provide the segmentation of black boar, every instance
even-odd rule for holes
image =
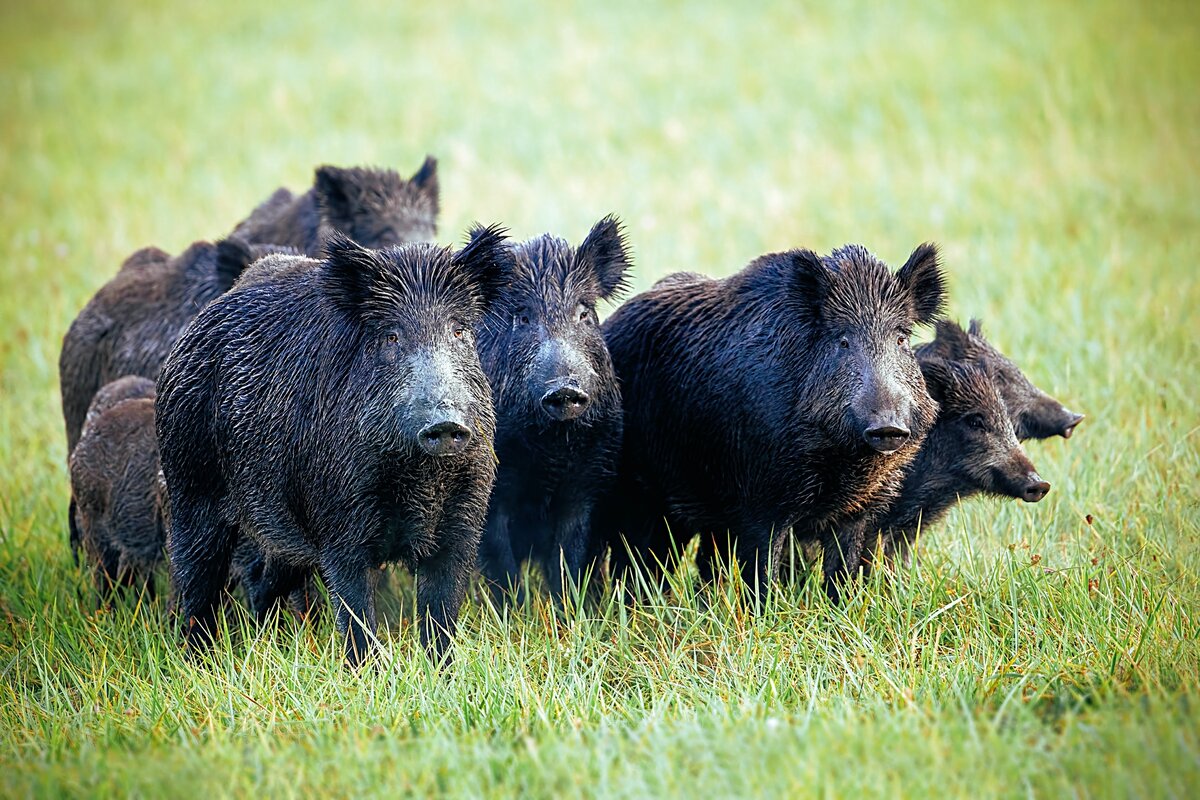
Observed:
[[[627,569],[626,545],[653,574],[695,533],[701,533],[701,575],[710,580],[718,560],[728,557],[731,538],[746,584],[755,591],[766,586],[768,562],[797,522],[818,524],[862,513],[893,493],[934,418],[937,406],[928,395],[909,342],[913,325],[931,322],[940,314],[945,285],[933,244],[919,246],[896,274],[859,245],[845,246],[824,259],[805,249],[765,255],[726,280],[674,281],[629,300],[602,326],[623,396],[625,429],[616,485],[605,503],[596,528],[612,545],[615,576]]]
[[[1069,439],[1084,416],[1071,411],[1030,382],[1017,366],[983,337],[980,321],[972,319],[966,331],[953,321],[943,320],[937,324],[935,340],[915,348],[919,360],[931,359],[977,362],[985,365],[995,377],[998,388],[1013,421],[1017,436],[1021,441],[1059,436]]]
[[[216,243],[196,242],[175,259],[157,248],[147,248],[130,255],[115,277],[101,287],[73,322],[65,336],[58,366],[69,452],[76,445],[91,398],[102,385],[128,374],[153,379],[177,338],[198,311],[233,285],[245,267],[258,257],[279,248],[252,248],[236,238]]]
[[[479,332],[479,352],[492,389],[497,415],[496,448],[499,466],[480,552],[481,569],[499,600],[503,589],[516,588],[520,562],[530,559],[541,566],[555,600],[562,601],[564,576],[578,587],[590,550],[591,513],[596,500],[611,482],[621,437],[622,415],[619,391],[597,317],[597,302],[614,298],[623,288],[630,255],[618,221],[610,216],[596,224],[577,250],[561,239],[546,235],[515,246],[505,288]]]
[[[81,436],[69,459],[74,520],[86,558],[93,566],[96,586],[102,598],[118,586],[140,586],[153,597],[155,569],[162,559],[165,536],[165,499],[160,491],[158,450],[154,422],[154,383],[146,378],[128,375],[101,388],[93,398]]]
[[[939,415],[916,457],[908,467],[898,495],[882,513],[875,514],[823,545],[826,551],[837,546],[846,562],[868,569],[879,559],[907,561],[916,534],[941,520],[956,503],[979,493],[1038,502],[1050,491],[1050,484],[1043,480],[1022,449],[992,373],[983,365],[926,358],[920,361],[926,384],[940,407]]]
[[[475,560],[494,475],[494,411],[472,334],[498,290],[502,265],[510,257],[499,230],[474,230],[470,243],[458,253],[424,242],[371,251],[336,233],[328,240],[328,257],[315,269],[285,270],[235,289],[206,308],[180,339],[159,376],[158,435],[172,512],[168,551],[192,649],[205,645],[214,631],[216,608],[240,534],[253,536],[263,552],[277,598],[297,589],[314,568],[320,570],[335,606],[338,630],[345,634],[347,661],[358,665],[370,651],[375,621],[373,586],[384,563],[400,560],[416,573],[421,637],[433,656],[446,654]]]
[[[408,181],[392,170],[368,168],[343,168],[323,166],[316,168],[313,187],[297,197],[285,188],[279,189],[235,228],[234,235],[253,243],[272,243],[297,248],[309,255],[320,255],[322,244],[332,231],[340,231],[364,247],[377,248],[413,241],[430,241],[435,237],[439,198],[437,161],[429,156],[420,168]]]
[[[176,339],[200,309],[230,288],[247,265],[262,255],[282,249],[273,247],[251,247],[236,238],[216,243],[197,242],[176,258],[156,248],[145,248],[128,257],[115,277],[101,287],[73,322],[65,336],[59,360],[59,377],[69,454],[75,449],[92,397],[101,386],[128,374],[153,380]],[[68,513],[73,550],[79,545],[73,508]]]

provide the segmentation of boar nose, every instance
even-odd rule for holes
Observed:
[[[898,424],[885,424],[871,427],[865,430],[863,434],[864,439],[872,448],[881,453],[891,453],[903,446],[910,436],[910,430]]]
[[[1084,419],[1084,415],[1067,411],[1068,420],[1060,432],[1061,436],[1066,439],[1071,438],[1075,428]]]
[[[472,437],[470,430],[458,422],[450,420],[443,420],[424,427],[418,434],[419,445],[428,454],[435,457],[450,456],[460,453],[467,447]]]
[[[1021,497],[1026,502],[1035,503],[1044,498],[1051,488],[1050,484],[1042,479],[1040,475],[1035,471],[1026,474],[1026,480]]]
[[[543,410],[550,418],[561,422],[573,420],[581,416],[590,404],[590,398],[588,394],[576,386],[566,385],[549,391],[541,397],[541,403]]]

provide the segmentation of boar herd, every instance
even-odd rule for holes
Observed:
[[[919,534],[962,499],[980,492],[1037,503],[1050,490],[1020,446],[1026,438],[1069,437],[1082,418],[1034,386],[972,323],[965,329],[941,316],[947,293],[936,247],[924,243],[895,271],[858,244],[821,256],[804,249],[764,255],[727,279],[677,272],[625,302],[601,325],[597,308],[620,299],[630,280],[631,249],[616,217],[601,219],[577,246],[548,233],[517,244],[498,225],[471,228],[461,249],[434,244],[439,200],[436,160],[430,158],[407,180],[392,170],[321,167],[304,195],[279,189],[219,243],[198,242],[176,257],[152,247],[133,253],[79,314],[63,340],[60,375],[71,484],[68,521],[72,551],[82,550],[103,599],[122,586],[152,595],[164,560],[190,649],[210,644],[224,598],[239,586],[260,622],[282,604],[301,616],[314,609],[318,575],[328,592],[349,664],[361,663],[374,648],[375,593],[385,565],[399,561],[415,573],[419,636],[433,658],[446,657],[462,602],[477,571],[499,604],[524,596],[522,564],[538,567],[556,603],[606,568],[637,603],[631,571],[660,582],[698,534],[697,567],[705,584],[735,569],[753,595],[795,574],[784,567],[789,547],[820,548],[825,590],[835,602],[852,576],[910,559]],[[933,341],[913,348],[913,330],[936,324]]]

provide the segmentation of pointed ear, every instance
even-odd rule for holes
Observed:
[[[971,342],[967,332],[953,320],[939,320],[936,325],[936,335],[932,344],[943,357],[956,360],[963,360],[970,357]]]
[[[820,318],[822,308],[830,291],[830,272],[819,256],[811,250],[801,249],[787,252],[783,255],[790,259],[791,284],[793,300],[798,303],[814,318]]]
[[[463,272],[479,291],[485,307],[490,307],[508,283],[514,266],[514,259],[508,241],[505,228],[497,224],[485,227],[477,223],[469,230],[467,244],[452,257],[452,264]]]
[[[972,318],[969,322],[969,326],[968,331],[971,336],[976,337],[982,337],[982,324],[980,320],[976,318]]]
[[[341,232],[335,231],[326,240],[324,248],[326,254],[323,285],[327,294],[336,306],[350,315],[359,315],[371,297],[372,287],[378,281],[383,264],[374,251],[362,247]]]
[[[576,256],[577,263],[590,267],[596,277],[600,290],[600,297],[606,299],[616,298],[628,288],[627,272],[631,267],[630,249],[621,223],[616,216],[610,214],[598,222],[591,230],[578,249]]]
[[[410,184],[430,200],[435,218],[439,211],[440,189],[437,171],[437,159],[428,154],[422,165],[410,180]]]
[[[924,243],[914,250],[905,264],[899,271],[896,277],[909,294],[915,321],[920,324],[927,324],[936,320],[943,312],[946,291],[945,286],[945,279],[938,262],[938,254],[936,246],[931,243]]]
[[[233,285],[246,267],[254,261],[256,257],[250,246],[240,237],[232,236],[218,242],[216,246],[216,263],[215,268],[218,284],[226,290]]]
[[[326,165],[317,168],[315,172],[314,187],[319,207],[325,220],[334,228],[345,231],[351,230],[357,195],[356,184],[350,170]]]
[[[419,188],[429,190],[436,196],[438,189],[437,159],[431,155],[427,155],[422,165],[410,179],[410,183]]]

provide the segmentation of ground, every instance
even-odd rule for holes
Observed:
[[[67,1],[0,6],[0,706],[0,795],[408,795],[515,796],[994,795],[1187,796],[1200,786],[1200,385],[1200,95],[1200,12],[1194,3],[756,4],[297,2],[268,11],[228,0],[194,4]],[[631,609],[610,598],[560,620],[543,604],[498,615],[479,596],[466,606],[454,664],[439,675],[424,659],[403,608],[413,600],[407,575],[394,573],[381,664],[357,675],[343,669],[329,618],[310,629],[288,620],[260,633],[236,618],[210,664],[188,662],[162,604],[126,600],[100,612],[67,548],[65,447],[55,369],[62,335],[77,311],[131,251],[151,243],[176,252],[195,239],[219,237],[277,186],[305,187],[316,163],[393,165],[414,171],[428,152],[439,157],[443,202],[440,239],[459,242],[471,221],[504,222],[520,238],[549,230],[577,241],[607,212],[624,218],[636,256],[635,290],[679,268],[727,275],[765,251],[861,242],[895,265],[925,239],[942,244],[955,318],[976,316],[1037,383],[1088,416],[1074,439],[1031,443],[1027,450],[1054,489],[1042,504],[972,500],[927,536],[919,569],[895,581],[871,583],[834,609],[811,584],[780,594],[756,617],[730,592],[697,598],[685,573],[665,597]]]

